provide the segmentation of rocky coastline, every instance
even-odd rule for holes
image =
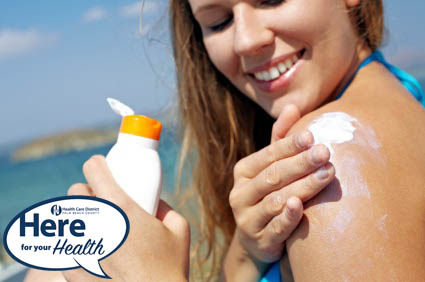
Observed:
[[[84,129],[80,130],[75,130],[59,134],[44,137],[28,143],[15,150],[11,155],[11,162],[20,162],[30,160],[34,160],[43,158],[61,153],[65,153],[73,151],[81,151],[90,148],[113,143],[116,141],[118,133],[117,129],[112,130],[112,129],[105,130],[99,129]]]

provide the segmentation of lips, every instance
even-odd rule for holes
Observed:
[[[289,71],[296,63],[300,59],[301,59],[305,52],[305,49],[303,49],[296,53],[287,55],[282,57],[280,57],[267,63],[262,66],[256,68],[248,73],[252,77],[257,80],[262,82],[267,81],[272,81],[277,79],[285,73]]]
[[[288,86],[293,79],[298,69],[302,66],[304,62],[303,58],[307,50],[303,49],[298,52],[279,57],[267,63],[262,66],[256,68],[248,74],[248,78],[252,83],[265,92],[274,92],[288,87]],[[291,59],[290,64],[286,65],[286,62]],[[287,68],[283,70],[282,64]]]

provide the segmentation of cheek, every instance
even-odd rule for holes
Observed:
[[[325,100],[334,88],[344,72],[347,70],[351,58],[354,51],[355,37],[352,31],[351,22],[343,10],[345,8],[337,2],[327,0],[305,1],[300,0],[299,5],[291,6],[291,10],[286,10],[285,17],[281,17],[280,21],[274,21],[274,27],[284,44],[307,47],[307,51],[306,56],[307,60],[291,90],[295,90],[300,95],[291,95],[291,102],[296,103],[305,108],[305,111],[310,111]]]
[[[275,12],[271,11],[269,12],[265,11],[263,20],[268,22],[268,25],[272,27],[277,33],[287,37],[287,39],[293,39],[299,41],[304,41],[310,44],[322,37],[325,33],[335,15],[326,0],[317,0],[313,1],[301,0],[298,2],[295,1],[285,6],[282,6],[281,10]]]
[[[345,36],[343,31],[347,28],[346,24],[348,19],[343,1],[327,0],[317,0],[313,1],[305,0],[298,0],[281,7],[281,12],[264,12],[264,19],[268,24],[288,45],[302,44],[313,49],[319,47],[329,47],[341,40],[341,36]]]
[[[207,51],[209,57],[212,62],[218,70],[230,80],[237,74],[238,66],[237,62],[237,58],[233,52],[232,40],[228,34],[217,34],[204,38],[204,45]]]

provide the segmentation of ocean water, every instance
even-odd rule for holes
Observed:
[[[27,207],[40,201],[54,197],[66,195],[67,190],[72,184],[80,182],[87,183],[83,175],[82,170],[83,163],[93,155],[98,154],[106,155],[113,144],[105,145],[81,151],[76,151],[67,153],[63,153],[37,160],[33,160],[16,163],[10,162],[10,151],[0,154],[0,235],[2,236],[7,225],[14,216]],[[168,130],[164,129],[161,138],[158,151],[160,155],[164,178],[163,179],[163,191],[172,191],[174,184],[174,180],[176,168],[176,160],[180,145],[173,130]]]

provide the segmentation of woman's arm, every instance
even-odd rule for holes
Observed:
[[[266,270],[269,264],[259,261],[252,257],[250,257],[246,251],[241,245],[238,239],[238,235],[236,231],[223,263],[223,267],[222,271],[220,275],[220,281],[226,282],[233,281],[257,281]]]
[[[333,145],[334,151],[331,161],[336,169],[336,180],[305,206],[305,215],[299,227],[287,241],[288,252],[295,281],[421,281],[425,275],[425,150],[424,111],[404,94],[393,97],[388,93],[380,96],[378,89],[375,97],[368,97],[368,103],[356,96],[356,108],[347,106],[342,102],[337,102],[309,115],[298,123],[293,131],[304,130],[325,112],[346,112],[357,119],[353,140],[337,145]]]
[[[313,137],[310,132],[306,132],[283,138],[288,130],[299,118],[299,110],[294,106],[286,106],[273,126],[271,142],[272,144],[248,156],[237,163],[234,169],[234,186],[228,198],[237,224],[234,236],[223,263],[220,281],[258,281],[266,270],[269,264],[280,259],[284,248],[284,242],[300,222],[303,210],[302,203],[311,198],[332,181],[335,174],[333,168],[329,163],[329,150],[321,145],[308,149],[313,142]],[[317,172],[322,172],[323,167],[330,167],[330,171],[324,176],[317,178]]]

